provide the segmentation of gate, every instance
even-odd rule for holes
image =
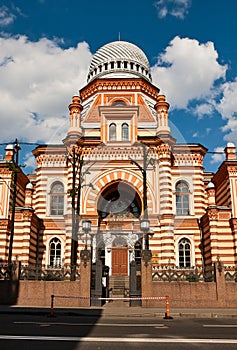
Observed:
[[[104,298],[108,297],[109,279],[109,267],[104,265],[103,265],[101,260],[99,260],[95,262],[97,263],[92,264],[91,271],[91,306],[101,306],[103,305],[105,301],[100,299],[100,298]]]
[[[135,261],[132,261],[130,264],[130,280],[129,278],[130,284],[130,297],[133,298],[141,298],[141,264]],[[139,300],[130,300],[130,306],[142,306],[141,299]]]

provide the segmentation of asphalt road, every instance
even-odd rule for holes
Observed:
[[[37,350],[91,350],[144,349],[174,350],[185,349],[231,350],[237,348],[237,319],[195,319],[179,318],[171,320],[166,320],[159,318],[146,318],[142,317],[138,318],[130,317],[113,318],[63,315],[58,315],[55,317],[48,317],[47,315],[3,314],[0,317],[0,350],[24,349]]]

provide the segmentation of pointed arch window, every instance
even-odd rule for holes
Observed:
[[[182,216],[189,215],[189,194],[190,196],[189,188],[188,184],[184,181],[179,181],[176,185],[175,193],[176,195],[176,215],[178,215]]]
[[[58,238],[54,237],[56,238],[52,238],[49,243],[49,263],[50,267],[58,268],[61,267],[62,257],[61,245],[61,241]]]
[[[184,238],[179,241],[178,249],[179,259],[179,267],[183,267],[190,268],[191,266],[191,244],[189,240],[185,238]]]
[[[59,181],[57,181],[52,184],[50,194],[50,214],[52,215],[59,216],[64,214],[64,188],[63,184]]]
[[[115,123],[111,123],[109,126],[109,141],[116,141],[116,125]]]
[[[122,126],[122,140],[124,141],[128,141],[129,139],[129,127],[127,123],[123,123]]]

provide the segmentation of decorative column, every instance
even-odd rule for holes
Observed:
[[[166,103],[166,97],[163,95],[159,95],[158,97],[158,101],[154,107],[156,111],[157,115],[157,120],[158,124],[157,131],[157,136],[170,134],[170,129],[168,125],[168,113],[169,105],[167,101]]]
[[[215,195],[215,185],[211,182],[210,181],[206,188],[207,195],[208,199],[208,206],[216,206]]]
[[[8,161],[13,161],[14,159],[15,150],[13,145],[11,144],[10,144],[6,146],[5,151],[6,151],[5,156],[5,160]]]
[[[207,216],[208,214],[209,224],[209,233],[210,245],[209,260],[209,264],[213,264],[217,261],[216,260],[219,255],[219,251],[218,238],[217,232],[218,220],[218,210],[216,206],[215,197],[215,186],[211,181],[207,186],[206,190],[208,199]]]
[[[234,264],[236,264],[237,266],[237,218],[231,218],[230,221],[230,225],[233,237],[234,249]]]
[[[160,215],[161,237],[161,264],[164,265],[170,264],[174,264],[174,219],[172,201],[172,187],[171,164],[171,147],[167,144],[161,144],[158,148],[159,170],[159,176],[160,198]]]
[[[26,186],[25,193],[25,207],[30,208],[32,208],[32,197],[34,189],[33,190],[33,185],[30,183],[29,182]]]
[[[81,112],[83,108],[83,107],[80,102],[80,97],[78,96],[73,96],[72,98],[72,102],[69,106],[70,116],[70,126],[68,132],[68,137],[72,136],[73,135],[81,136],[82,135],[81,122]]]
[[[227,162],[229,160],[236,160],[236,148],[234,143],[230,142],[228,142],[225,149],[224,150],[226,157]]]

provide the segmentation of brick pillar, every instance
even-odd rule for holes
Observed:
[[[151,261],[152,255],[150,250],[143,250],[142,254],[141,265],[141,272],[142,282],[141,289],[142,287],[142,292],[141,294],[142,298],[151,297],[152,291],[152,265]],[[149,307],[150,305],[150,301],[148,300],[142,300],[142,307]]]
[[[90,299],[91,279],[91,252],[88,250],[82,250],[80,256],[81,260],[80,271],[80,287],[81,291],[80,296],[85,298],[83,302],[83,306],[88,307],[90,306]]]
[[[225,307],[225,284],[224,269],[220,260],[218,258],[217,261],[214,265],[215,270],[216,286],[216,295],[218,306],[219,307]]]

